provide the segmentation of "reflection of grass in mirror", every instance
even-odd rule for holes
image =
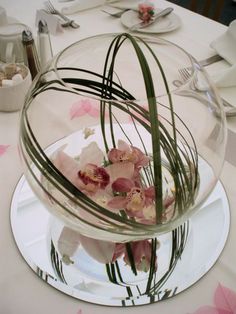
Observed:
[[[127,294],[129,298],[136,297],[137,299],[137,294],[140,296],[144,295],[148,295],[150,298],[150,303],[155,302],[157,297],[159,301],[160,300],[167,298],[176,294],[178,287],[175,287],[173,290],[169,289],[162,290],[163,285],[167,282],[175,268],[177,264],[180,259],[185,247],[188,237],[189,227],[189,223],[187,222],[172,231],[172,246],[168,269],[162,276],[161,278],[158,278],[158,270],[156,273],[156,269],[155,265],[151,265],[149,270],[147,282],[145,290],[142,290],[142,287],[137,284],[130,285],[130,283],[125,281],[122,275],[122,271],[120,270],[119,261],[116,261],[113,263],[106,264],[106,269],[109,280],[111,283],[125,287],[127,290]],[[156,254],[157,250],[156,248],[157,239],[152,239],[152,259],[154,263],[158,254]],[[137,270],[134,273],[135,277],[137,274]]]
[[[169,263],[167,270],[161,277],[162,278],[158,277],[158,271],[155,270],[155,265],[151,265],[145,287],[142,279],[141,282],[134,283],[130,285],[130,282],[126,281],[125,276],[120,268],[120,263],[123,263],[121,259],[117,260],[113,263],[107,263],[104,271],[106,271],[109,280],[112,284],[120,286],[125,288],[127,292],[127,300],[134,298],[138,298],[138,296],[147,295],[150,299],[150,303],[155,302],[157,297],[159,301],[176,294],[178,287],[171,289],[166,288],[163,291],[162,289],[170,277],[180,259],[185,247],[188,236],[189,228],[189,224],[187,221],[186,223],[177,228],[173,230],[171,235],[172,241]],[[55,246],[51,240],[51,251],[50,253],[52,266],[54,270],[58,280],[59,280],[67,285],[67,280],[64,276],[63,269],[63,257],[57,252]],[[153,253],[155,250],[155,258],[157,249],[156,250],[157,239],[152,239]],[[134,275],[137,276],[139,272],[135,272]],[[124,306],[126,301],[121,301],[124,302]],[[135,305],[135,300],[133,302]]]
[[[50,253],[52,266],[59,280],[64,283],[67,284],[66,280],[63,273],[63,265],[62,261],[59,256],[52,241],[51,242],[51,249]]]

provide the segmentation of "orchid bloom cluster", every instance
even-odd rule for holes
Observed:
[[[62,173],[70,181],[85,194],[98,204],[118,214],[123,209],[128,217],[133,217],[138,221],[147,224],[155,224],[156,215],[155,206],[155,195],[154,186],[143,187],[141,171],[150,163],[150,157],[144,154],[139,148],[132,146],[119,139],[117,147],[110,150],[107,155],[107,162],[104,155],[95,142],[93,142],[83,149],[80,155],[79,162],[62,151],[58,151],[54,160],[54,164]],[[174,201],[174,197],[167,195],[164,200],[164,209],[168,210]],[[163,219],[165,218],[166,210],[163,214]]]
[[[119,139],[117,147],[110,150],[106,157],[95,142],[91,142],[87,147],[83,148],[78,160],[71,157],[61,150],[58,151],[54,154],[53,163],[64,176],[81,191],[101,206],[115,213],[119,213],[121,210],[126,213],[127,217],[145,224],[156,224],[155,197],[155,193],[154,186],[143,186],[142,174],[142,170],[149,165],[150,157],[143,153],[139,148],[132,146]],[[149,240],[143,240],[131,243],[131,248],[134,258],[135,264],[138,270],[148,271],[151,257],[151,245]],[[105,254],[105,258],[98,260],[105,263],[114,261],[122,256],[125,262],[129,264],[127,252],[124,244],[99,241],[100,245],[104,243],[110,247],[105,250],[99,250]],[[82,246],[91,255],[96,251],[94,247],[94,241],[98,241],[83,236]],[[174,196],[167,196],[164,200],[164,207],[163,220],[167,212],[172,212],[174,200]],[[92,244],[93,250],[89,250]]]
[[[139,17],[144,23],[148,23],[153,17],[155,13],[155,7],[152,3],[148,2],[143,2],[145,3],[140,3],[138,7]]]

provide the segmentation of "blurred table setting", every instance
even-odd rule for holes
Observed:
[[[236,20],[232,21],[228,27],[224,25],[165,0],[142,1],[136,0],[52,0],[47,3],[43,0],[28,1],[24,0],[15,1],[1,0],[0,5],[0,191],[1,198],[0,213],[0,246],[2,254],[0,265],[0,313],[5,314],[51,313],[64,314],[105,314],[111,311],[115,314],[125,311],[131,313],[135,311],[140,312],[144,310],[148,314],[161,313],[191,314],[236,313],[236,255],[235,251],[236,231],[236,214],[234,210],[236,203],[236,29]],[[23,173],[22,163],[19,153],[19,120],[25,97],[32,83],[37,76],[57,54],[76,42],[92,36],[110,33],[127,33],[138,35],[145,35],[170,41],[183,49],[201,64],[210,79],[215,84],[214,89],[225,109],[234,113],[225,117],[228,132],[225,159],[220,178],[220,182],[224,188],[230,211],[230,227],[228,237],[220,255],[210,270],[196,283],[176,296],[143,307],[107,307],[81,301],[79,297],[69,296],[47,284],[31,270],[19,251],[12,233],[10,215],[12,196],[18,181]],[[144,27],[140,18],[140,6],[144,3],[154,7],[154,15],[167,8],[173,8],[173,11]],[[76,122],[76,117],[83,115],[89,119],[93,118],[94,110],[86,104],[79,112],[74,108],[68,117],[68,125]],[[217,61],[202,62],[217,54]],[[182,84],[186,83],[180,72],[178,80]],[[44,120],[36,122],[44,129]],[[55,125],[50,126],[56,129],[61,126]],[[45,128],[45,134],[52,132]],[[201,117],[197,117],[200,126]],[[55,115],[60,115],[55,109]],[[142,27],[136,26],[141,23]],[[219,234],[223,231],[218,229]]]

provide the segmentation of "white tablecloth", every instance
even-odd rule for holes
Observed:
[[[235,251],[236,231],[236,215],[234,211],[236,204],[236,156],[235,152],[236,136],[236,118],[228,119],[229,136],[225,162],[221,177],[222,182],[227,193],[231,210],[231,225],[229,237],[224,250],[214,267],[198,282],[193,286],[179,295],[165,301],[143,307],[129,308],[110,308],[86,303],[63,294],[43,282],[30,269],[21,256],[14,241],[11,230],[9,217],[11,197],[17,182],[22,173],[22,168],[18,153],[17,143],[18,137],[18,125],[19,113],[0,113],[0,244],[0,314],[37,314],[41,313],[74,314],[82,313],[87,314],[102,314],[128,312],[144,313],[179,314],[196,313],[201,306],[219,306],[214,299],[215,292],[218,291],[218,298],[223,302],[229,301],[228,296],[232,302],[230,313],[236,313],[236,255]],[[209,45],[211,41],[226,31],[226,26],[208,19],[175,5],[170,4],[175,8],[175,13],[181,17],[182,27],[172,32],[156,35],[171,41],[181,46],[199,60],[215,54]],[[67,29],[51,37],[54,54],[72,43],[86,37],[102,33],[126,31],[119,20],[109,16],[100,11],[100,7],[74,14],[72,18],[82,26],[78,29]],[[43,8],[43,0],[28,1],[24,0],[1,0],[0,5],[4,7],[9,15],[30,26],[36,37],[35,16],[36,10]],[[222,88],[219,93],[236,106],[236,88]],[[208,67],[209,73],[225,68],[229,66],[226,62],[222,61]],[[167,1],[158,0],[160,7],[171,6]],[[52,2],[59,8],[63,6],[58,1]],[[219,313],[208,311],[206,307],[202,313]]]

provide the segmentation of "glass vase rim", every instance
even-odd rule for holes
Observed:
[[[128,99],[121,99],[117,100],[113,99],[109,99],[92,95],[92,94],[89,95],[80,91],[77,91],[62,80],[57,67],[60,59],[63,54],[80,43],[94,38],[111,37],[115,38],[116,35],[126,34],[126,32],[119,32],[115,33],[106,33],[98,34],[86,37],[76,41],[66,47],[57,54],[54,59],[53,64],[54,71],[58,81],[70,91],[76,92],[76,94],[80,95],[86,98],[100,101],[104,101],[108,102],[111,101],[115,102],[124,103],[124,104],[131,101]],[[203,69],[204,73],[207,74],[195,58],[189,53],[179,45],[168,40],[163,38],[154,38],[153,36],[146,34],[140,34],[136,35],[133,35],[135,38],[140,39],[138,38],[150,40],[154,43],[163,43],[174,46],[178,49],[185,55],[188,60],[189,66],[188,65],[189,71],[189,78],[183,81],[181,86],[176,87],[173,83],[171,88],[169,94],[176,92],[180,89],[184,88],[194,77],[195,71],[199,70],[199,68]],[[146,101],[149,97],[144,97],[142,98],[135,98],[134,101]],[[167,92],[162,94],[156,95],[155,99],[158,99],[167,95]]]

